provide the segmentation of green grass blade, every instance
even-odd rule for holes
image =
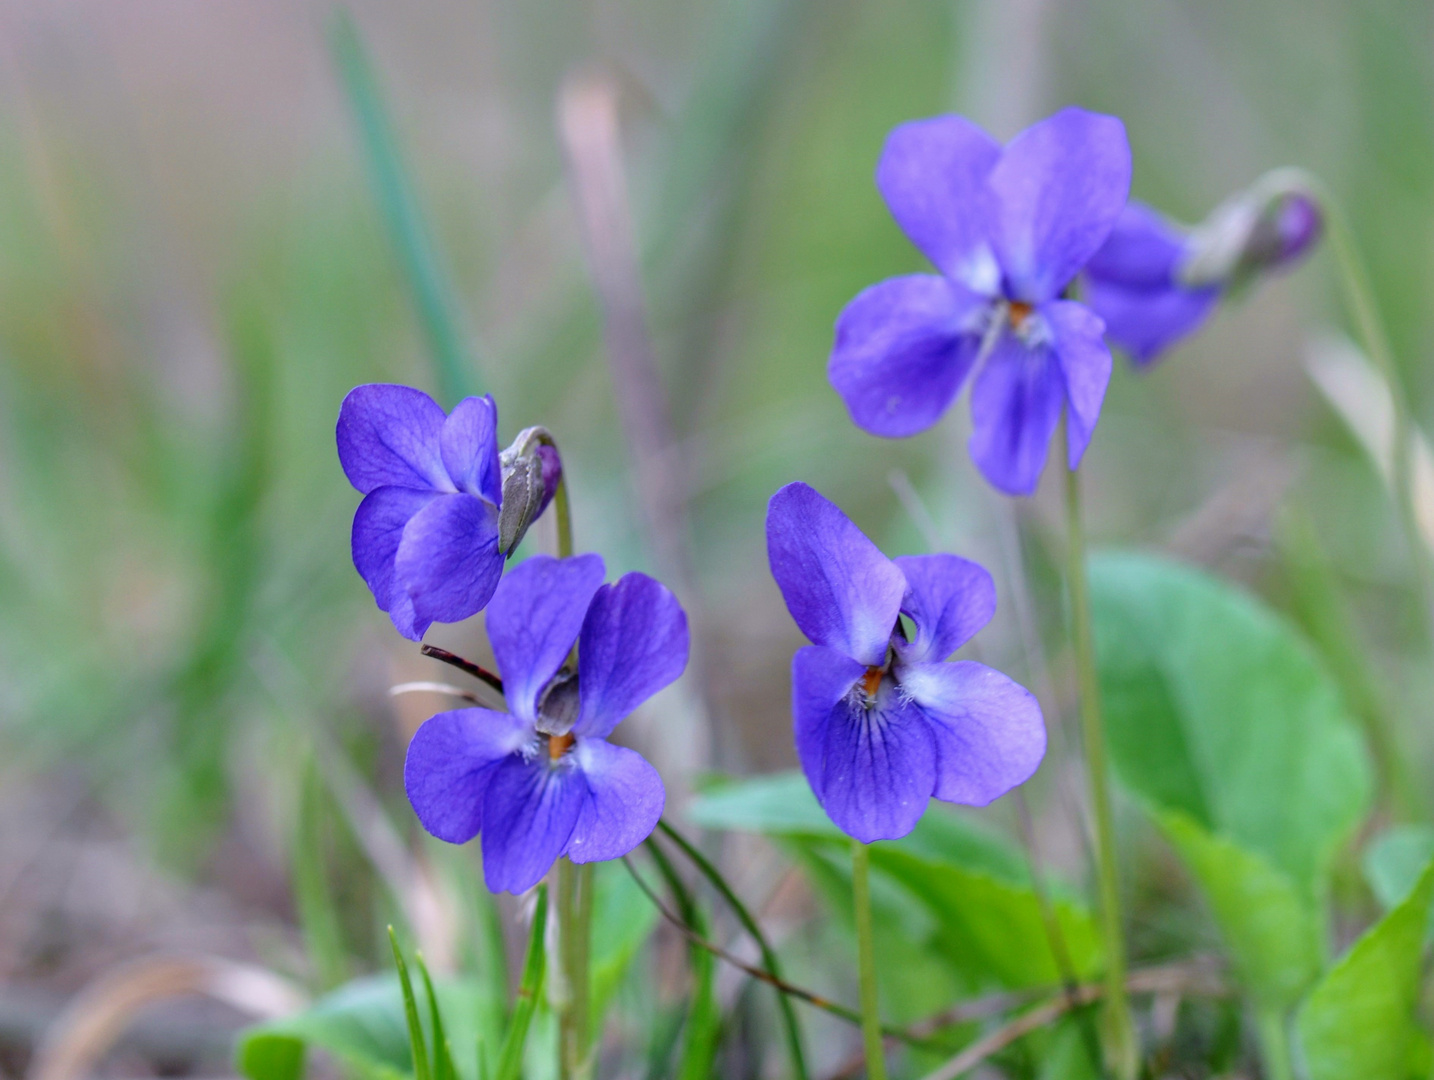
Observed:
[[[411,292],[434,361],[440,393],[449,408],[473,391],[475,382],[470,358],[466,349],[452,289],[440,265],[398,145],[371,60],[351,14],[343,7],[336,9],[330,25],[329,43],[358,125],[375,194]]]
[[[540,998],[545,969],[545,935],[548,899],[547,885],[539,885],[532,927],[517,997],[501,1051],[495,1080],[518,1080],[528,1028]]]
[[[387,929],[400,981],[412,1054],[415,1080],[434,1080],[430,1067],[426,1042],[409,973],[392,925]]]
[[[659,821],[659,829],[687,857],[724,899],[749,935],[755,940],[760,949],[765,970],[780,979],[784,977],[776,954],[756,920],[715,866],[695,847],[664,821]],[[791,1001],[786,994],[774,989],[783,1021],[793,1075],[800,1080],[807,1080],[808,1075],[799,1027]]]
[[[304,769],[292,863],[293,888],[296,906],[313,977],[319,989],[329,990],[343,983],[349,977],[348,960],[336,906],[325,871],[323,821],[325,791],[315,763],[311,759]]]
[[[416,953],[415,961],[424,985],[430,1009],[431,1026],[433,1041],[433,1080],[457,1080],[456,1069],[453,1062],[449,1042],[442,1021],[438,998],[425,962],[421,953]]]

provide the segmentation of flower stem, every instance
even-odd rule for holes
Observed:
[[[1126,959],[1104,729],[1095,657],[1083,531],[1079,471],[1066,470],[1066,492],[1068,520],[1068,578],[1074,649],[1079,689],[1081,724],[1090,804],[1094,820],[1097,869],[1106,954],[1104,1024],[1107,1064],[1118,1080],[1134,1080],[1139,1063],[1125,983]]]
[[[558,991],[552,1003],[558,1014],[558,1055],[559,1075],[562,1080],[583,1080],[589,1073],[589,993],[588,960],[591,912],[591,871],[589,866],[579,866],[563,856],[556,865],[557,931]]]
[[[574,551],[570,501],[566,476],[560,476],[553,498],[553,510],[556,516],[557,538],[557,557],[561,559],[570,557]]]
[[[560,857],[555,868],[557,903],[557,954],[559,978],[555,981],[561,988],[553,1003],[558,1013],[558,1064],[560,1080],[583,1080],[590,1072],[589,956],[593,886],[591,865],[576,865],[566,857]],[[557,529],[557,558],[569,558],[573,553],[573,536],[569,495],[565,476],[560,476],[553,500]],[[576,643],[567,663],[575,662]]]
[[[858,948],[862,1028],[867,1064],[867,1080],[887,1080],[877,992],[877,978],[872,925],[869,880],[869,855],[865,843],[852,839],[853,894]]]

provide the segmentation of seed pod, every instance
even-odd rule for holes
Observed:
[[[502,502],[499,514],[499,551],[509,555],[552,500],[562,473],[561,460],[550,434],[544,427],[531,427],[521,432],[509,447],[501,452],[500,461],[502,472]]]

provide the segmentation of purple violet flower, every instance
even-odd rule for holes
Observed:
[[[1313,249],[1323,232],[1323,212],[1299,173],[1277,169],[1226,202],[1193,230],[1179,228],[1142,203],[1132,201],[1123,212],[1102,248],[1086,263],[1083,276],[1085,302],[1105,321],[1107,338],[1128,353],[1137,366],[1146,366],[1177,341],[1199,329],[1223,296],[1239,291],[1257,276],[1293,267]]]
[[[499,519],[504,479],[497,446],[497,409],[490,396],[466,398],[448,415],[425,393],[402,385],[370,384],[353,389],[341,405],[336,432],[339,457],[347,478],[364,497],[355,514],[351,541],[353,562],[379,605],[403,636],[419,641],[433,621],[458,622],[483,610],[498,584],[507,551],[501,549]]]
[[[1063,405],[1068,413],[1067,454],[1070,468],[1076,468],[1095,428],[1112,367],[1100,320],[1087,306],[1061,297],[1067,286],[1102,244],[1126,202],[1132,162],[1123,124],[1115,118],[1068,107],[1020,133],[1004,148],[974,123],[956,114],[909,122],[891,131],[876,170],[876,182],[899,226],[941,272],[892,278],[862,291],[840,314],[827,374],[858,426],[878,436],[905,437],[930,427],[946,410],[973,369],[971,454],[988,481],[1010,495],[1035,491]]]
[[[689,657],[686,615],[670,591],[648,576],[634,572],[607,586],[602,558],[590,553],[562,560],[542,555],[529,558],[503,578],[486,613],[487,630],[501,676],[509,713],[471,707],[434,715],[421,726],[410,744],[405,765],[405,790],[422,825],[437,838],[460,845],[481,832],[485,881],[492,891],[523,892],[538,882],[557,858],[565,854],[577,863],[614,859],[628,852],[651,833],[664,809],[665,791],[657,771],[635,751],[608,743],[607,738],[622,719],[681,674]],[[576,672],[565,665],[576,641],[578,648]]]
[[[971,805],[987,804],[1032,776],[1044,756],[1047,735],[1036,697],[1004,675],[977,662],[943,662],[991,619],[997,602],[992,577],[978,564],[949,554],[887,558],[837,507],[808,485],[793,482],[772,496],[767,514],[768,562],[793,618],[813,644],[798,651],[792,661],[792,698],[797,752],[806,777],[827,814],[839,828],[862,842],[901,837],[912,831],[931,798]],[[908,636],[899,616],[909,619],[915,630]]]

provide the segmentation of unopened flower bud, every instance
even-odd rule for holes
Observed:
[[[552,500],[562,473],[561,459],[549,433],[543,427],[531,427],[521,432],[509,447],[501,452],[500,459],[502,474],[502,500],[499,516],[499,549],[504,555],[511,553]]]
[[[1237,290],[1256,275],[1289,267],[1305,255],[1315,244],[1323,232],[1323,215],[1318,199],[1304,175],[1295,169],[1280,169],[1267,174],[1250,187],[1219,206],[1189,237],[1189,254],[1180,271],[1180,282],[1190,288],[1213,286]]]

